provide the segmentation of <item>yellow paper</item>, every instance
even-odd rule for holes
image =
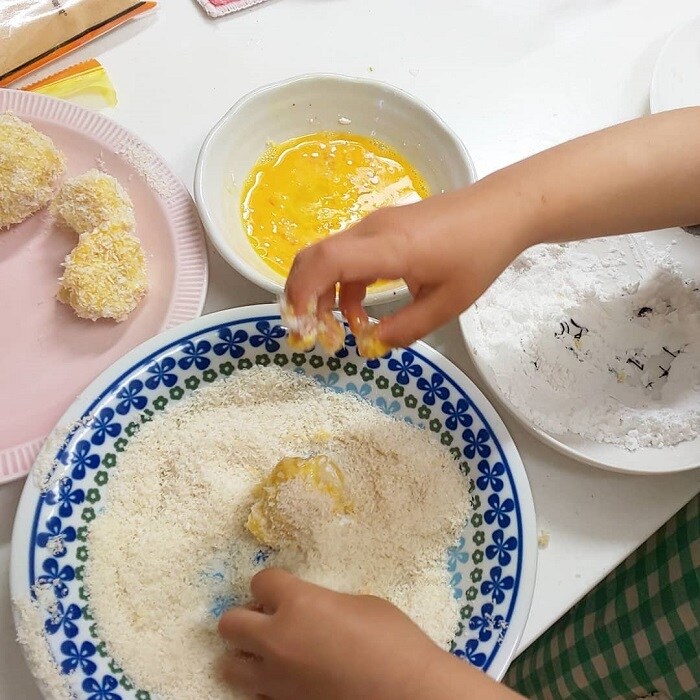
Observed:
[[[104,67],[94,58],[85,62],[78,64],[23,88],[25,90],[44,94],[57,98],[68,100],[89,108],[98,109],[116,106],[117,102],[116,92],[110,79]]]

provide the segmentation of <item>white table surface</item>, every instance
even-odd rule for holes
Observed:
[[[119,106],[105,112],[158,149],[190,189],[199,147],[211,125],[240,97],[257,86],[301,73],[321,71],[371,77],[390,82],[419,96],[439,112],[463,138],[481,176],[533,153],[583,133],[647,113],[650,78],[660,48],[672,29],[698,14],[697,0],[552,0],[523,0],[498,4],[490,0],[424,0],[273,0],[252,10],[214,21],[206,17],[193,0],[163,0],[157,13],[115,31],[37,74],[39,78],[82,59],[97,57],[105,64],[117,89]],[[550,546],[541,551],[533,607],[520,649],[525,648],[696,493],[700,487],[700,471],[665,477],[622,476],[579,464],[536,442],[496,403],[519,448],[532,486],[539,526],[551,534]],[[11,528],[22,482],[0,486],[0,700],[34,700],[40,698],[14,638],[8,587]],[[212,254],[206,312],[271,299]],[[465,350],[456,321],[427,340],[479,383]]]

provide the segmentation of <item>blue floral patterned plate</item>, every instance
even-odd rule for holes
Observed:
[[[526,474],[510,435],[491,405],[463,373],[424,343],[393,352],[380,360],[366,362],[358,356],[352,334],[346,337],[346,348],[331,357],[320,352],[296,353],[287,346],[276,305],[263,305],[222,311],[187,323],[151,339],[121,359],[90,385],[64,416],[60,424],[73,425],[60,449],[41,457],[55,459],[58,471],[50,489],[42,495],[34,478],[27,479],[15,522],[12,545],[11,584],[13,598],[28,598],[37,584],[51,586],[58,602],[53,614],[40,609],[49,649],[77,697],[86,700],[149,700],[148,690],[135,687],[128,675],[109,655],[93,619],[82,580],[85,563],[91,555],[86,540],[89,523],[97,516],[112,473],[138,425],[206,384],[257,365],[276,365],[306,374],[333,390],[355,392],[387,413],[407,420],[434,433],[452,452],[471,487],[473,511],[458,544],[446,551],[446,565],[460,609],[451,651],[498,679],[504,674],[518,644],[528,616],[535,577],[537,551],[533,502]]]

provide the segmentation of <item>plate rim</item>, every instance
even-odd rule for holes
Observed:
[[[500,681],[518,650],[530,613],[534,592],[538,557],[535,507],[527,472],[513,439],[494,406],[460,368],[426,343],[419,341],[409,348],[449,375],[468,393],[476,409],[491,428],[503,453],[507,458],[520,507],[523,555],[520,582],[510,625],[519,631],[509,637],[505,637],[500,653],[485,673]],[[236,307],[201,316],[148,339],[121,357],[96,377],[74,401],[59,420],[57,425],[64,425],[81,416],[89,405],[102,395],[105,386],[109,386],[137,362],[182,337],[220,323],[272,315],[279,317],[279,305],[270,303]],[[29,548],[31,543],[35,504],[42,495],[30,472],[23,488],[13,523],[10,558],[10,593],[12,600],[28,593]],[[40,454],[51,447],[45,444]],[[17,626],[16,613],[13,606],[13,615]]]
[[[163,197],[148,184],[140,173],[139,176],[169,214],[168,233],[173,240],[176,274],[172,293],[158,333],[201,316],[208,290],[209,266],[205,233],[194,201],[185,185],[159,153],[136,134],[101,112],[85,108],[77,104],[38,93],[12,88],[0,88],[0,113],[11,111],[23,119],[42,119],[99,140],[119,158],[125,159],[124,155],[118,153],[111,143],[117,139],[126,144],[135,144],[151,155],[159,170],[167,173],[174,187],[171,196]],[[22,478],[29,472],[47,436],[43,436],[0,450],[0,485]]]

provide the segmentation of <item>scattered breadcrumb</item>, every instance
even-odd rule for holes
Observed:
[[[228,606],[250,602],[249,578],[263,566],[282,566],[305,579],[340,591],[370,593],[394,602],[444,648],[452,638],[459,616],[446,568],[446,549],[454,543],[469,513],[468,484],[450,454],[429,433],[384,414],[368,402],[346,393],[335,393],[296,373],[271,367],[246,370],[201,389],[141,427],[112,472],[104,510],[89,527],[90,558],[86,564],[85,580],[95,621],[111,655],[137,685],[165,700],[197,700],[235,697],[221,685],[212,666],[225,647],[216,631],[217,618]],[[305,522],[308,541],[271,550],[263,549],[245,528],[258,485],[282,458],[294,455],[305,457],[323,453],[341,469],[353,512],[346,517]],[[310,492],[293,479],[288,490],[278,493],[277,504],[299,519]]]
[[[15,617],[17,632],[17,640],[23,648],[27,662],[46,700],[72,700],[75,696],[68,685],[68,677],[62,674],[50,650],[44,630],[42,610],[39,603],[28,596],[24,598],[16,598],[12,601]]]
[[[57,298],[62,302],[70,305],[79,317],[94,320],[101,318],[110,318],[119,322],[124,320],[136,307],[148,291],[148,279],[145,255],[140,242],[124,222],[107,224],[81,236],[77,245],[66,258]]]
[[[89,233],[98,227],[108,223],[123,223],[131,228],[135,228],[135,222],[133,205],[126,191],[115,178],[96,169],[92,170],[66,181],[61,188],[52,204],[52,211],[59,221],[71,228],[78,234]]]
[[[65,158],[50,138],[11,113],[7,112],[0,116],[0,230],[21,222],[47,205],[53,197],[61,177],[65,171]]]
[[[346,117],[342,116],[340,116],[337,120],[339,124],[344,125],[350,125],[352,122],[352,120]]]
[[[116,152],[124,157],[140,174],[151,188],[163,199],[168,199],[176,193],[176,184],[172,177],[162,165],[152,151],[138,142],[126,142]]]
[[[74,434],[79,428],[88,426],[92,421],[94,417],[90,415],[68,424],[62,423],[56,426],[46,438],[30,472],[34,485],[43,493],[48,492],[62,477],[61,463],[56,457],[59,451],[65,448]]]
[[[550,540],[550,533],[545,530],[541,530],[538,536],[538,549],[544,549],[548,547]]]

